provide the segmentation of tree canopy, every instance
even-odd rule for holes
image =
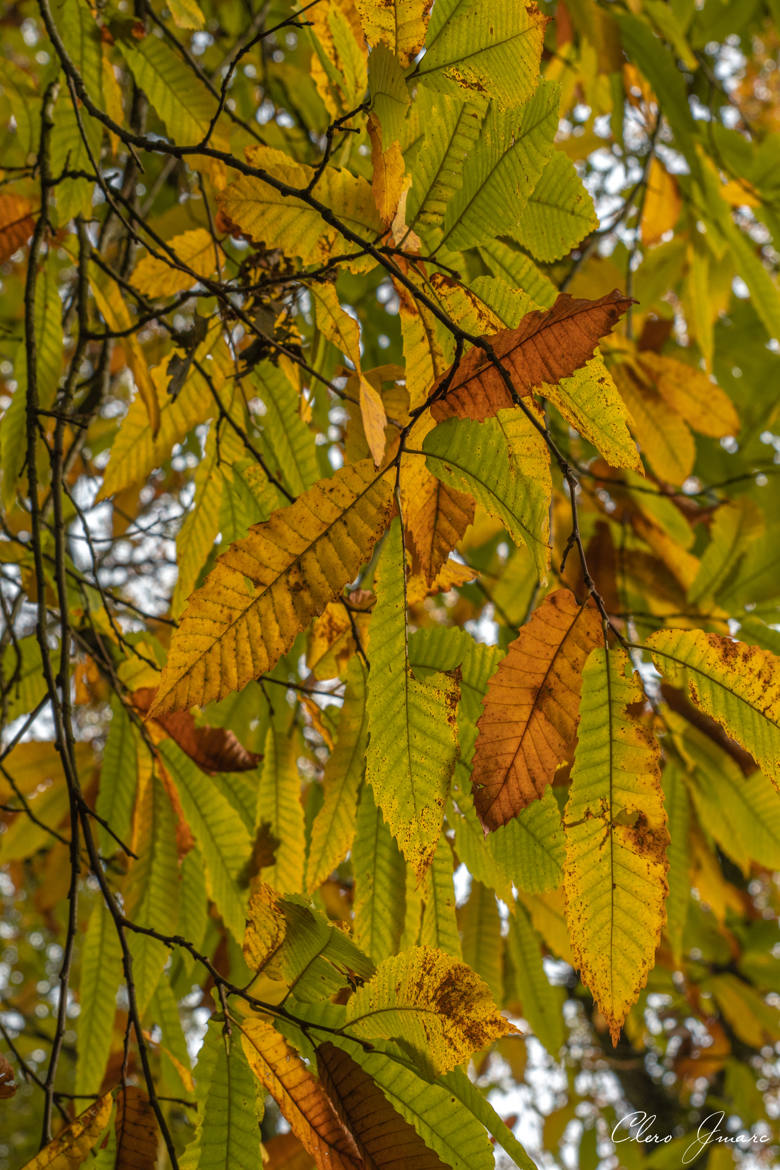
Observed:
[[[0,55],[0,897],[0,1162],[3,1166],[268,1170],[484,1170],[572,1165],[633,1170],[771,1164],[780,1108],[780,552],[777,409],[780,380],[780,49],[778,0],[549,0],[266,0],[23,0],[5,7]]]

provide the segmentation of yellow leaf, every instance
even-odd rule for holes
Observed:
[[[367,87],[367,48],[354,0],[328,0],[327,3],[314,4],[307,10],[306,19],[311,25],[315,40],[315,53],[311,59],[311,72],[319,93],[329,113],[334,118],[353,109],[364,99]]]
[[[424,44],[432,0],[391,0],[379,3],[374,0],[357,0],[357,6],[366,38],[372,46],[378,43],[385,44],[404,67],[410,64]]]
[[[657,668],[668,682],[686,691],[696,706],[706,714],[712,716],[754,759],[780,790],[780,660],[769,651],[701,630],[666,629],[653,633],[645,642]]]
[[[628,429],[628,413],[612,377],[600,356],[596,356],[571,376],[554,385],[544,385],[540,393],[555,405],[566,420],[572,424],[584,438],[588,439],[611,466],[641,471],[641,460]]]
[[[332,283],[312,284],[309,291],[314,303],[317,325],[328,340],[351,361],[356,370],[360,371],[360,330],[357,320],[341,307],[335,287]]]
[[[657,476],[668,484],[681,485],[691,473],[695,461],[696,451],[694,439],[684,419],[675,411],[668,408],[658,392],[643,378],[638,379],[634,370],[628,363],[623,363],[612,370],[620,393],[630,413],[630,424],[643,455]]]
[[[252,971],[259,972],[270,960],[284,941],[287,931],[287,922],[277,894],[266,882],[253,883],[248,905],[246,930],[243,943],[243,953],[247,964]]]
[[[240,1026],[244,1051],[255,1075],[274,1099],[293,1132],[313,1158],[319,1170],[361,1170],[363,1162],[351,1136],[343,1125],[323,1087],[288,1043],[270,1024],[259,1018],[248,1018]]]
[[[277,510],[268,521],[251,527],[248,537],[235,543],[218,561],[201,588],[192,595],[173,638],[152,715],[216,700],[267,672],[290,647],[298,633],[333,600],[369,557],[386,524],[392,501],[392,485],[388,475],[378,477],[370,460],[338,470],[331,479],[320,481],[287,507]]]
[[[480,719],[472,774],[477,812],[486,828],[497,829],[542,795],[553,780],[557,768],[571,758],[574,743],[582,669],[590,651],[600,644],[601,622],[593,601],[581,607],[569,590],[559,589],[549,595],[522,629],[489,682]]]
[[[682,204],[676,180],[670,175],[656,155],[652,157],[647,178],[647,186],[641,221],[641,234],[643,242],[647,247],[657,243],[666,232],[674,228],[681,212]]]
[[[584,668],[578,738],[569,797],[565,812],[566,856],[564,883],[567,921],[577,968],[609,1025],[613,1044],[651,969],[665,919],[667,822],[663,803],[657,742],[629,712],[629,707],[644,700],[643,692],[625,651],[595,649]]]
[[[109,1120],[113,1105],[113,1095],[109,1092],[99,1098],[85,1110],[69,1125],[60,1132],[55,1139],[24,1165],[23,1170],[72,1170],[83,1163],[101,1136]]]
[[[391,143],[387,148],[383,149],[381,133],[377,118],[373,114],[368,118],[369,133],[371,137],[373,170],[372,188],[375,204],[380,218],[385,225],[389,225],[395,217],[403,192],[410,184],[411,180],[406,178],[404,158],[400,145],[397,141]]]
[[[169,246],[181,264],[195,272],[195,276],[175,267],[172,261],[151,255],[145,256],[136,267],[131,278],[133,284],[144,296],[155,297],[170,296],[194,286],[199,276],[210,277],[215,271],[218,245],[209,232],[200,227],[177,235],[169,241]]]
[[[131,333],[121,342],[141,400],[145,406],[151,430],[152,438],[156,437],[160,424],[160,410],[157,395],[149,373],[148,362],[135,335]],[[119,331],[132,329],[133,324],[129,311],[117,284],[112,280],[108,280],[96,269],[92,269],[90,280],[91,289],[98,309],[109,329]]]
[[[307,263],[327,260],[337,243],[343,240],[339,233],[325,222],[317,210],[297,197],[281,193],[261,179],[251,176],[243,176],[220,192],[219,202],[223,215],[254,241],[282,251]],[[365,235],[381,235],[384,229],[375,207],[371,187],[367,181],[346,171],[329,166],[319,178],[315,192],[316,198],[328,207],[350,228]],[[314,174],[313,168],[294,162],[283,152],[262,145],[248,150],[249,163],[268,172],[280,181],[294,188],[306,188]]]
[[[385,1038],[400,1040],[414,1048],[421,1058],[439,1074],[446,1073],[470,1058],[473,1053],[499,1037],[516,1029],[496,1008],[486,983],[462,961],[436,948],[419,946],[390,957],[379,964],[373,977],[355,992],[347,1004],[345,1031],[350,1035],[369,1040]]]
[[[366,377],[361,375],[359,385],[360,409],[364,432],[375,466],[379,467],[383,460],[385,451],[385,429],[387,422],[385,407],[381,397],[376,389],[371,384]]]
[[[738,434],[740,423],[736,410],[725,392],[703,371],[673,358],[649,352],[641,352],[635,362],[646,378],[652,382],[663,399],[689,423],[696,431],[709,437],[718,438]]]
[[[176,27],[192,30],[204,29],[205,17],[195,0],[168,0],[168,7]]]

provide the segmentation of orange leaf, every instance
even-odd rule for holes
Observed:
[[[197,727],[193,715],[189,712],[173,712],[158,717],[154,720],[202,770],[209,773],[251,771],[263,758],[262,754],[248,752],[230,729],[209,726]],[[155,692],[154,687],[144,687],[136,690],[131,696],[134,706],[145,715],[150,710]]]
[[[361,375],[359,386],[359,395],[361,418],[366,439],[376,467],[380,465],[384,457],[385,449],[385,428],[387,424],[387,419],[384,404],[380,395],[367,378]]]
[[[6,1099],[12,1097],[17,1091],[18,1086],[15,1082],[15,1073],[11,1064],[4,1056],[0,1054],[0,1099]]]
[[[545,792],[559,766],[570,758],[575,736],[582,669],[590,651],[601,643],[601,623],[593,600],[581,607],[569,590],[561,589],[550,594],[537,609],[513,643],[489,683],[478,731],[472,776],[477,811],[484,826],[493,830],[506,823]]]
[[[35,223],[32,213],[32,202],[25,197],[12,194],[0,194],[0,262],[7,260],[12,254],[25,244],[34,230]]]
[[[412,1166],[416,1170],[443,1170],[446,1166],[392,1106],[372,1079],[347,1053],[327,1041],[317,1047],[317,1062],[320,1078],[345,1125],[353,1136],[365,1160],[364,1164],[378,1170],[391,1167],[399,1170]]]
[[[523,396],[546,383],[553,384],[570,375],[591,358],[600,338],[610,331],[632,300],[616,290],[595,301],[578,299],[562,293],[550,310],[535,310],[527,314],[515,329],[506,329],[485,337],[508,373],[515,393]],[[511,395],[501,375],[481,349],[475,346],[459,362],[443,400],[434,404],[432,411],[437,421],[454,415],[480,421],[513,404]],[[439,383],[445,384],[449,371]]]
[[[310,1155],[301,1144],[298,1138],[291,1131],[283,1134],[278,1134],[263,1144],[263,1149],[267,1159],[264,1163],[264,1170],[312,1170],[315,1165]]]
[[[253,1072],[275,1100],[291,1128],[321,1170],[362,1170],[363,1162],[354,1141],[342,1123],[323,1087],[280,1033],[262,1019],[250,1018],[242,1023],[243,1047]]]

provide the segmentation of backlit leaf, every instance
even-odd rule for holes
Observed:
[[[584,669],[577,746],[564,822],[567,846],[564,882],[567,917],[577,968],[608,1023],[615,1044],[627,1014],[647,979],[665,918],[667,822],[663,804],[657,746],[640,722],[628,710],[644,696],[624,650],[592,650]]]
[[[385,525],[392,497],[389,479],[377,476],[370,461],[344,468],[312,488],[288,507],[277,511],[268,522],[254,526],[247,538],[236,543],[219,559],[203,585],[191,598],[174,637],[152,714],[187,709],[222,697],[268,671],[292,644],[296,635],[334,598],[368,558]]]
[[[668,682],[684,690],[700,710],[711,716],[750,754],[780,789],[780,676],[776,656],[768,651],[718,635],[697,630],[668,629],[655,632],[646,641],[657,668]]]
[[[577,720],[582,670],[589,653],[601,640],[600,619],[592,601],[582,607],[568,590],[557,590],[546,598],[512,644],[490,682],[478,726],[479,730],[472,775],[477,811],[486,827],[494,829],[504,824],[541,795],[550,784],[561,762],[572,757]]]
[[[463,963],[453,957],[429,947],[417,947],[381,962],[372,979],[355,992],[347,1004],[347,1026],[349,1035],[365,1039],[400,1038],[418,1057],[441,1073],[446,1072],[469,1058],[475,1050],[512,1030],[512,1026],[497,1010],[483,981]]]

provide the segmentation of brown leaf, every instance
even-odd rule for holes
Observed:
[[[354,1141],[342,1123],[323,1087],[282,1035],[264,1020],[254,1017],[245,1020],[241,1026],[244,1050],[253,1072],[275,1100],[293,1132],[311,1155],[320,1170],[362,1170],[363,1164]]]
[[[251,771],[263,759],[262,754],[248,752],[230,729],[209,726],[197,727],[193,715],[189,712],[173,712],[158,716],[154,720],[203,771],[210,773]],[[143,715],[149,711],[155,692],[153,686],[136,689],[131,696],[134,705]]]
[[[364,1165],[374,1170],[389,1168],[423,1170],[442,1170],[446,1165],[392,1106],[370,1076],[346,1052],[327,1041],[317,1047],[317,1065],[320,1078],[341,1119],[352,1135],[364,1159]]]
[[[18,1086],[15,1082],[15,1072],[9,1061],[0,1053],[0,1099],[6,1099],[12,1097],[17,1092]]]
[[[535,310],[527,314],[515,329],[506,329],[485,337],[509,374],[516,395],[527,395],[545,383],[554,384],[573,373],[591,357],[600,338],[610,331],[632,302],[630,298],[616,290],[595,301],[578,299],[562,293],[550,310]],[[460,361],[444,398],[433,405],[432,412],[437,420],[457,416],[480,421],[513,404],[511,395],[500,373],[481,349],[475,346]],[[439,383],[444,384],[449,375],[449,371]]]
[[[488,830],[505,824],[545,792],[559,765],[570,759],[575,737],[582,669],[590,651],[601,643],[601,623],[593,600],[581,607],[569,590],[560,589],[547,596],[512,644],[489,683],[478,731],[472,776],[477,813]]]
[[[157,1154],[158,1138],[155,1116],[148,1098],[140,1088],[133,1086],[126,1086],[117,1095],[117,1114],[116,1118],[117,1152],[115,1170],[149,1170],[157,1164]]]

